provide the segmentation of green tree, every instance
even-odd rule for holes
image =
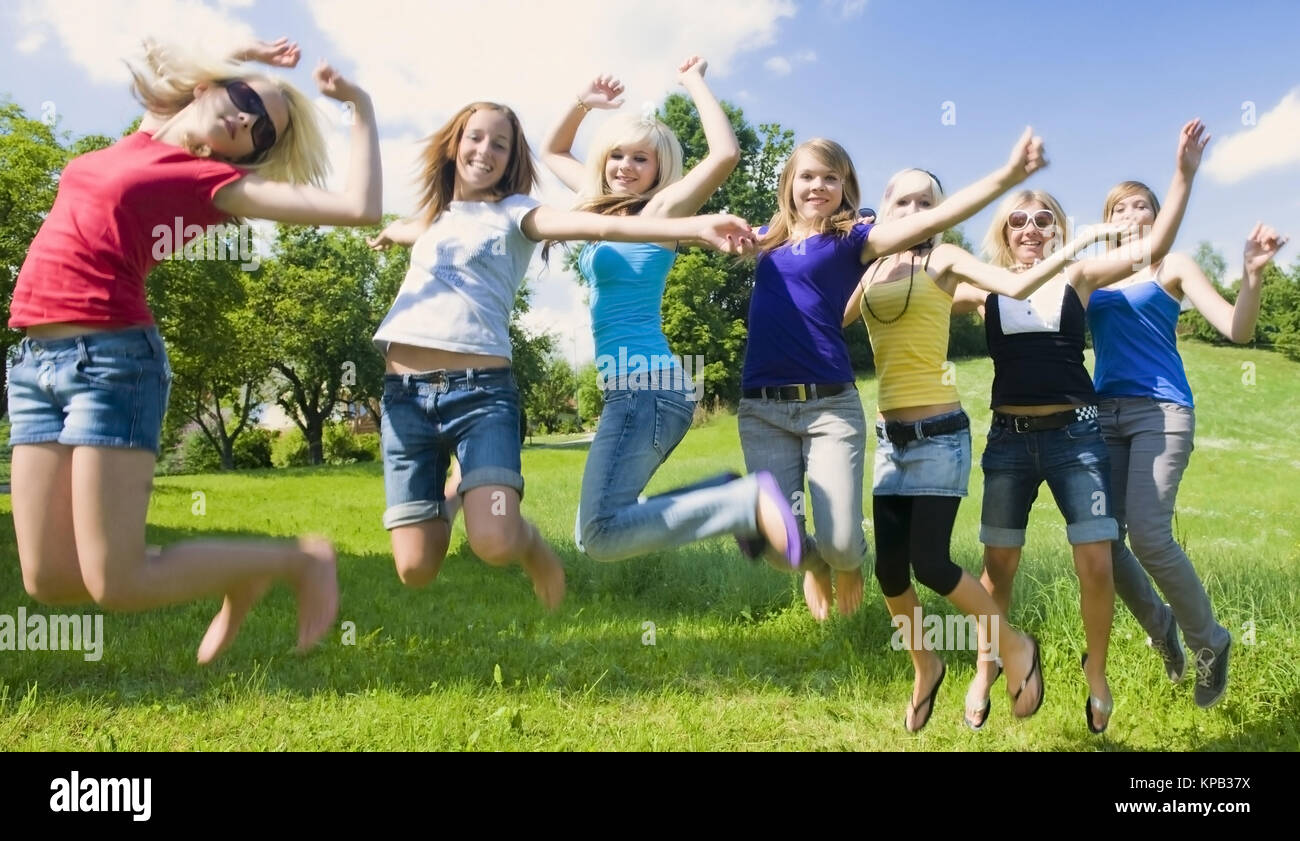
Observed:
[[[192,260],[170,259],[158,264],[149,277],[150,303],[161,331],[168,337],[168,354],[174,375],[165,439],[173,439],[179,426],[195,424],[214,451],[222,469],[235,469],[238,440],[252,427],[253,416],[261,401],[261,385],[267,380],[271,364],[269,336],[258,312],[249,305],[250,278],[237,260]]]
[[[326,423],[342,403],[356,394],[376,394],[382,381],[383,361],[370,341],[377,326],[374,316],[377,306],[373,297],[379,280],[378,261],[365,242],[367,232],[354,229],[331,229],[279,226],[274,257],[264,262],[261,271],[251,276],[250,304],[267,332],[271,367],[276,372],[275,400],[301,430],[308,444],[310,464],[321,464],[324,458],[322,437]]]
[[[512,371],[519,390],[521,410],[521,436],[528,427],[531,414],[530,408],[535,403],[537,386],[546,378],[550,357],[556,353],[556,342],[554,336],[548,332],[535,333],[526,329],[520,318],[530,310],[532,289],[526,280],[516,293],[509,329],[509,335],[512,348]]]
[[[533,385],[527,407],[528,417],[549,432],[570,431],[576,429],[577,409],[576,402],[577,382],[572,367],[564,358],[557,356],[548,360],[543,378]]]

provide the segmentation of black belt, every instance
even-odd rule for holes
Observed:
[[[993,418],[994,425],[1007,427],[1017,433],[1022,433],[1060,429],[1078,421],[1092,420],[1098,418],[1100,409],[1095,405],[1089,405],[1042,416],[1018,416],[995,412]]]
[[[940,420],[928,420],[912,422],[892,421],[877,424],[878,438],[888,438],[895,447],[902,447],[911,442],[921,439],[956,432],[970,427],[969,417],[964,411]]]
[[[835,396],[855,387],[855,383],[837,383],[833,384],[801,384],[781,386],[773,386],[743,390],[743,397],[790,401],[805,401],[818,398]]]

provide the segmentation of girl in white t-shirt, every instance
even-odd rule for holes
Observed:
[[[431,137],[422,155],[420,209],[417,216],[391,224],[370,244],[379,250],[393,244],[412,245],[411,266],[393,305],[374,338],[386,359],[382,428],[387,506],[383,522],[390,531],[398,575],[406,585],[420,588],[436,577],[449,546],[451,521],[463,503],[469,547],[485,562],[499,567],[519,562],[532,581],[539,600],[550,609],[560,604],[565,588],[562,564],[534,525],[521,517],[519,508],[524,489],[519,442],[519,395],[510,368],[509,324],[512,305],[536,244],[543,240],[684,241],[708,244],[726,252],[743,253],[753,246],[753,234],[743,220],[723,215],[684,218],[624,217],[560,210],[540,205],[528,196],[536,182],[532,156],[517,117],[507,106],[478,101],[462,109]],[[460,480],[444,485],[453,454],[459,466]]]

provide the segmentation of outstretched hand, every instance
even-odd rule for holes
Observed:
[[[317,83],[320,93],[327,97],[340,101],[346,102],[350,101],[355,102],[365,95],[361,89],[344,77],[323,59],[313,72],[313,77]]]
[[[1017,183],[1026,179],[1033,173],[1047,166],[1048,162],[1044,154],[1044,147],[1042,138],[1034,135],[1031,127],[1027,127],[1013,148],[1009,162],[1009,166]]]
[[[1258,222],[1246,241],[1244,252],[1245,267],[1247,272],[1254,273],[1258,272],[1272,260],[1279,250],[1287,244],[1289,239],[1281,235],[1273,228]]]
[[[741,255],[752,253],[756,245],[756,235],[747,222],[739,217],[727,214],[717,214],[698,218],[702,226],[698,236],[700,241],[723,253]]]
[[[1187,176],[1194,175],[1200,165],[1203,151],[1211,138],[1206,132],[1206,126],[1198,119],[1194,119],[1183,126],[1180,134],[1177,155],[1177,164],[1178,170]]]
[[[619,107],[625,102],[622,98],[624,87],[621,81],[611,75],[602,75],[595,78],[588,87],[578,94],[578,99],[589,109],[611,110]]]
[[[238,56],[241,60],[254,61],[272,66],[288,68],[296,67],[301,57],[301,51],[297,42],[292,42],[286,37],[282,37],[272,42],[256,40],[239,52]]]
[[[707,69],[708,62],[697,55],[688,58],[678,67],[679,81],[684,83],[689,74],[694,74],[703,77]]]

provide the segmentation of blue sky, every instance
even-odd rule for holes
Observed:
[[[1241,243],[1255,221],[1265,221],[1295,237],[1300,231],[1300,72],[1289,44],[1300,30],[1300,5],[1282,0],[1228,4],[1213,2],[1096,2],[1086,9],[1054,3],[867,0],[663,0],[657,3],[591,0],[400,4],[389,0],[21,0],[0,6],[0,90],[36,116],[52,103],[62,128],[74,133],[118,133],[138,110],[127,92],[121,60],[145,34],[215,49],[249,34],[295,37],[303,46],[304,63],[286,76],[310,91],[309,67],[324,56],[372,92],[379,115],[385,162],[385,208],[398,213],[411,210],[410,172],[416,143],[466,101],[485,98],[502,100],[519,110],[534,147],[579,86],[601,71],[620,74],[628,84],[628,108],[673,91],[675,65],[690,53],[711,59],[707,77],[720,97],[741,105],[751,123],[779,122],[802,140],[819,134],[841,141],[854,157],[866,203],[875,206],[888,175],[908,165],[932,169],[951,192],[1001,164],[1025,124],[1044,137],[1051,166],[1026,184],[1053,192],[1077,222],[1095,221],[1108,188],[1124,178],[1147,181],[1162,195],[1171,177],[1178,130],[1192,116],[1205,120],[1213,136],[1177,246],[1191,252],[1200,240],[1211,240],[1228,258],[1230,277],[1239,274]],[[539,283],[532,323],[570,336],[577,356],[591,354],[581,291],[554,269]],[[991,217],[987,210],[962,226],[977,244]],[[345,166],[346,133],[339,124],[331,140],[336,165]],[[548,179],[541,198],[562,206],[572,197]],[[593,114],[578,137],[578,152],[602,115]],[[1287,264],[1297,258],[1294,244],[1281,254]]]

